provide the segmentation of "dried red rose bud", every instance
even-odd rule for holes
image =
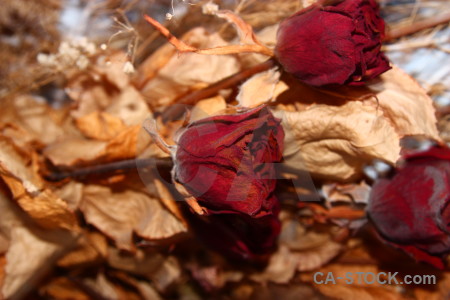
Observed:
[[[304,83],[315,86],[321,86],[335,84],[362,85],[368,80],[373,78],[390,69],[388,60],[380,51],[382,40],[384,36],[384,20],[380,17],[378,6],[374,0],[345,0],[343,1],[333,1],[327,5],[314,4],[288,18],[281,23],[278,31],[275,52],[276,57],[285,70],[295,76]]]
[[[426,262],[439,268],[443,268],[443,259],[450,251],[450,209],[449,205],[450,195],[450,148],[435,146],[426,151],[406,155],[404,163],[399,167],[391,178],[378,180],[373,187],[369,201],[368,212],[370,218],[373,222],[380,236],[388,243],[404,251],[417,260]]]
[[[204,119],[191,123],[179,137],[174,162],[174,180],[179,183],[193,196],[208,215],[204,221],[210,223],[199,232],[216,247],[240,257],[249,258],[266,253],[273,248],[280,229],[278,218],[278,201],[274,195],[276,180],[276,173],[273,162],[280,162],[282,157],[284,133],[279,120],[274,117],[266,107],[260,107],[240,114],[217,116]]]

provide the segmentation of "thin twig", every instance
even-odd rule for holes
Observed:
[[[170,158],[147,158],[143,159],[134,159],[124,160],[103,164],[79,168],[77,169],[65,171],[56,171],[51,173],[46,176],[46,179],[50,181],[59,181],[68,178],[82,177],[87,175],[102,174],[110,172],[127,170],[132,169],[136,169],[139,165],[139,167],[154,166],[159,166],[172,167],[172,162]]]
[[[254,75],[261,72],[268,70],[272,68],[277,64],[274,59],[270,59],[262,63],[247,69],[241,71],[219,81],[203,89],[196,91],[185,96],[175,101],[177,104],[192,105],[196,103],[200,100],[212,97],[218,94],[219,90],[227,89],[235,86]],[[163,121],[173,120],[179,118],[183,114],[185,110],[182,105],[178,105],[174,106],[170,106],[163,112],[162,117]]]
[[[408,35],[415,33],[422,30],[434,27],[438,25],[443,24],[450,22],[450,12],[439,15],[431,17],[414,23],[413,24],[388,31],[384,40],[385,41],[390,41]]]

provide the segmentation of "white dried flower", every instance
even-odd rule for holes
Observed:
[[[87,68],[89,64],[89,60],[86,56],[82,55],[77,59],[76,64],[79,69],[83,70]]]
[[[133,64],[129,61],[128,61],[124,64],[123,68],[123,72],[127,74],[131,74],[135,72],[135,70]]]
[[[212,15],[216,14],[219,10],[219,6],[217,4],[210,2],[206,3],[202,6],[202,13],[206,15]]]

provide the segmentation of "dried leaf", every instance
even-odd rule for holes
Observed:
[[[232,56],[214,56],[216,55],[207,56],[199,55],[195,53],[184,53],[179,55],[169,52],[168,55],[172,55],[160,70],[159,68],[156,76],[152,76],[140,90],[148,103],[153,107],[158,107],[170,104],[179,96],[191,90],[204,87],[209,84],[214,83],[239,71],[240,66],[238,60]],[[182,40],[189,44],[198,47],[209,48],[227,44],[218,34],[208,34],[204,28],[194,28],[183,36]],[[147,74],[143,73],[141,76],[145,78]],[[147,59],[153,60],[151,56]],[[148,65],[145,61],[143,65]]]
[[[279,85],[279,79],[281,74],[276,67],[267,71],[254,75],[243,84],[241,85],[239,93],[236,98],[240,106],[252,108],[264,103],[267,102],[273,101],[275,97],[282,93],[282,92],[288,88],[285,84],[281,83]]]
[[[85,232],[83,236],[77,240],[77,244],[74,248],[60,259],[57,264],[61,267],[76,267],[82,265],[87,265],[96,263],[101,261],[106,258],[108,249],[107,241],[104,235],[94,232],[93,233]]]
[[[126,128],[123,122],[120,118],[113,116],[105,112],[100,112],[96,111],[81,117],[76,120],[76,124],[79,130],[88,138],[100,140],[107,141],[115,137]]]
[[[43,153],[54,165],[61,166],[89,165],[94,163],[98,163],[135,158],[139,152],[143,151],[146,145],[140,141],[140,133],[141,127],[136,125],[125,128],[113,138],[107,141],[89,140],[81,138],[73,139],[67,139],[50,145],[44,149]]]
[[[213,116],[218,114],[226,109],[226,104],[225,99],[219,95],[214,97],[202,100],[197,103],[192,110],[190,116],[190,123],[204,118]]]
[[[80,183],[73,181],[71,181],[54,190],[54,192],[58,197],[62,199],[66,202],[69,209],[73,211],[77,210],[82,197],[82,193],[83,185]]]
[[[173,256],[169,256],[155,273],[150,275],[151,278],[156,288],[160,291],[164,291],[168,286],[176,281],[180,277],[181,273],[181,269],[177,259]]]
[[[108,263],[111,267],[128,272],[134,274],[144,276],[148,278],[161,267],[164,261],[164,256],[157,252],[153,252],[149,251],[145,252],[139,249],[134,253],[126,253],[115,248],[110,247],[108,250]]]
[[[5,136],[9,137],[17,144],[23,147],[27,146],[34,141],[44,145],[51,143],[61,138],[68,133],[66,132],[67,122],[67,109],[53,109],[48,105],[44,99],[27,95],[16,96],[13,101],[6,101],[2,102],[2,108],[0,112],[0,131]]]
[[[272,255],[269,261],[269,263],[266,269],[263,273],[255,274],[251,275],[251,279],[258,282],[262,282],[271,281],[280,284],[289,282],[293,277],[297,268],[297,258],[292,255],[288,247],[284,245],[279,245],[277,252]]]
[[[380,159],[394,164],[399,157],[400,149],[400,138],[406,135],[423,134],[439,140],[432,101],[421,87],[407,75],[395,67],[381,76],[381,81],[370,86],[376,93],[377,99],[370,97],[366,99],[343,101],[338,99],[333,100],[330,95],[309,92],[303,93],[304,97],[311,96],[316,98],[303,98],[312,101],[311,105],[302,107],[300,111],[290,112],[278,109],[275,113],[276,117],[281,118],[286,132],[284,157],[287,165],[295,169],[302,163],[313,176],[330,180],[347,181],[360,177],[362,173],[362,167],[375,159]],[[348,90],[354,92],[358,90]]]
[[[40,294],[51,298],[52,299],[65,299],[84,300],[88,300],[92,299],[88,294],[83,291],[74,283],[65,277],[56,277],[47,284],[40,289]]]
[[[132,236],[133,232],[144,238],[151,239],[164,239],[186,231],[186,227],[176,218],[162,207],[159,201],[143,193],[130,190],[116,192],[107,187],[95,185],[87,185],[84,189],[82,201],[80,207],[87,222],[95,226],[105,234],[113,238],[119,248],[130,250],[135,249],[132,240]]]
[[[327,201],[331,204],[334,202],[346,202],[358,204],[367,204],[371,188],[365,181],[361,181],[360,183],[356,184],[355,183],[349,184],[339,184],[335,183],[329,184],[325,184],[322,186],[322,190]]]
[[[5,298],[19,297],[24,295],[32,289],[40,278],[53,266],[59,256],[75,242],[75,236],[66,231],[54,230],[47,229],[46,231],[36,228],[29,228],[34,224],[23,221],[23,213],[16,208],[4,195],[0,193],[0,211],[2,211],[2,217],[0,220],[0,228],[6,235],[11,243],[6,254],[6,264],[4,268],[4,278],[1,293]]]
[[[30,164],[32,163],[17,151],[12,143],[5,139],[0,139],[0,175],[10,190],[19,205],[25,211],[40,225],[46,228],[64,228],[73,230],[77,228],[77,221],[74,215],[69,209],[66,203],[47,188],[44,188],[44,183],[36,171]]]
[[[382,299],[391,299],[393,300],[404,299],[398,292],[395,285],[382,285],[376,281],[371,284],[367,283],[363,280],[358,280],[357,272],[371,273],[376,274],[381,271],[376,265],[349,265],[333,264],[316,271],[326,275],[330,273],[334,276],[337,284],[318,284],[314,282],[313,277],[315,273],[305,273],[301,275],[302,280],[310,282],[323,294],[334,299],[365,299],[369,300]],[[348,272],[352,273],[354,282],[351,284],[346,283],[345,279]],[[336,279],[339,277],[344,279]],[[325,277],[319,279],[325,279]]]
[[[84,280],[84,283],[106,299],[116,300],[120,299],[118,294],[113,284],[107,279],[103,273],[104,272],[99,272],[96,277],[95,280],[88,279]]]
[[[66,91],[71,98],[77,103],[78,108],[71,111],[71,116],[77,119],[90,114],[100,112],[105,112],[122,120],[126,126],[140,125],[150,113],[150,111],[142,96],[131,83],[128,75],[123,72],[123,66],[127,61],[126,55],[122,53],[117,53],[110,57],[103,57],[99,58],[91,73],[84,73],[81,75],[70,78]]]

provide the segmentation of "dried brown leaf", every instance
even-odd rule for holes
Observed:
[[[65,277],[57,277],[52,279],[49,283],[42,287],[41,287],[39,291],[41,295],[49,297],[53,299],[60,299],[83,300],[90,300],[92,299],[88,294],[83,291],[74,283]]]
[[[0,193],[0,211],[2,211],[2,217],[0,220],[0,230],[8,237],[10,245],[5,256],[6,260],[6,264],[4,268],[4,276],[3,285],[1,288],[1,294],[6,298],[23,296],[33,288],[43,275],[51,269],[60,255],[74,244],[75,238],[70,232],[66,231],[48,229],[44,230],[34,227],[34,223],[30,222],[25,217],[23,213],[8,199],[4,195]]]
[[[107,240],[105,236],[99,233],[94,232],[90,233],[86,231],[83,236],[78,239],[77,244],[74,248],[60,259],[58,261],[58,266],[63,267],[76,267],[82,265],[88,265],[96,263],[106,259],[108,248]]]
[[[151,239],[164,239],[186,231],[186,227],[176,218],[161,206],[160,202],[144,193],[128,190],[116,192],[105,186],[91,185],[87,185],[84,189],[82,201],[80,207],[87,222],[95,226],[105,234],[112,238],[120,249],[134,250],[132,239],[133,232],[144,238]]]
[[[177,258],[173,256],[169,256],[155,273],[151,274],[150,277],[152,281],[155,286],[159,291],[163,291],[170,285],[176,281],[180,277],[181,273],[181,269],[179,264]]]
[[[3,135],[12,139],[18,145],[22,147],[29,146],[32,142],[36,142],[42,145],[48,144],[62,138],[71,131],[67,129],[70,125],[67,119],[67,109],[54,109],[50,107],[44,99],[27,95],[19,95],[10,101],[6,100],[2,102],[0,113],[0,131]]]
[[[161,267],[164,261],[165,257],[157,252],[153,252],[149,251],[145,252],[139,249],[134,253],[128,253],[121,251],[116,248],[110,247],[108,250],[108,257],[107,255],[108,264],[112,267],[133,274],[144,276],[148,278]]]
[[[105,141],[107,141],[115,137],[122,131],[126,128],[123,122],[120,118],[113,116],[105,112],[100,112],[96,111],[76,119],[76,124],[79,130],[88,138]]]
[[[85,279],[83,282],[93,290],[106,299],[115,300],[123,299],[125,298],[120,298],[119,294],[115,287],[114,286],[106,277],[103,272],[99,272],[96,277],[95,280],[91,279]]]
[[[71,111],[71,116],[77,119],[90,114],[98,112],[105,112],[113,116],[121,119],[127,126],[140,125],[150,113],[150,111],[142,96],[131,83],[128,75],[123,71],[123,67],[127,60],[127,56],[123,53],[119,52],[109,57],[100,57],[90,73],[87,72],[69,79],[68,85],[66,90],[68,94],[77,104],[77,109]]]
[[[171,55],[167,62],[162,68],[158,70],[156,77],[154,69],[150,75],[151,79],[147,80],[140,90],[149,104],[153,107],[158,107],[171,104],[179,96],[192,90],[204,87],[210,84],[214,83],[239,71],[240,66],[238,61],[235,57],[226,55],[220,56],[205,56],[194,53],[190,53],[176,54],[168,51],[167,55]],[[182,40],[196,47],[208,48],[227,44],[218,34],[208,34],[204,28],[194,28],[183,36]],[[147,74],[141,73],[140,77],[147,78]],[[151,55],[148,60],[153,61]],[[145,61],[144,66],[149,65]],[[148,69],[144,67],[143,72]]]
[[[0,140],[0,176],[9,188],[16,201],[21,207],[25,211],[40,225],[46,228],[64,228],[73,230],[78,227],[76,218],[72,211],[70,211],[66,203],[58,197],[49,189],[44,187],[44,183],[33,166],[32,161],[17,151],[13,144],[4,138]]]
[[[94,140],[90,140],[82,138],[68,139],[50,145],[44,149],[43,153],[54,165],[61,166],[90,165],[96,163],[108,162],[116,160],[124,160],[136,157],[147,145],[140,140],[140,136],[141,127],[137,125],[127,127],[119,133],[113,138],[107,141]]]
[[[286,134],[284,156],[287,165],[293,168],[300,168],[304,167],[314,176],[330,180],[347,181],[360,177],[364,165],[369,163],[374,159],[380,159],[394,164],[400,156],[400,138],[406,135],[426,135],[432,138],[439,140],[432,101],[422,88],[409,76],[399,69],[395,67],[382,75],[380,81],[368,86],[376,92],[376,97],[367,97],[371,94],[365,91],[366,97],[357,100],[349,93],[347,102],[342,99],[333,100],[331,95],[327,94],[310,93],[302,95],[317,97],[312,99],[304,98],[313,103],[295,112],[289,112],[285,110],[279,110],[275,112],[276,116],[282,119]],[[351,89],[347,92],[356,92],[356,89]]]
[[[353,265],[331,264],[317,271],[326,275],[330,272],[334,277],[336,281],[336,284],[320,284],[314,283],[313,277],[315,273],[304,273],[300,275],[303,281],[310,282],[323,294],[334,299],[365,299],[369,300],[382,299],[390,299],[392,300],[407,299],[399,293],[397,288],[393,285],[382,285],[376,281],[372,284],[367,283],[362,280],[358,280],[355,272],[363,272],[366,274],[369,272],[376,274],[382,271],[375,265]],[[337,279],[338,277],[345,278],[347,272],[352,272],[354,281],[353,284],[347,284],[345,280]]]

